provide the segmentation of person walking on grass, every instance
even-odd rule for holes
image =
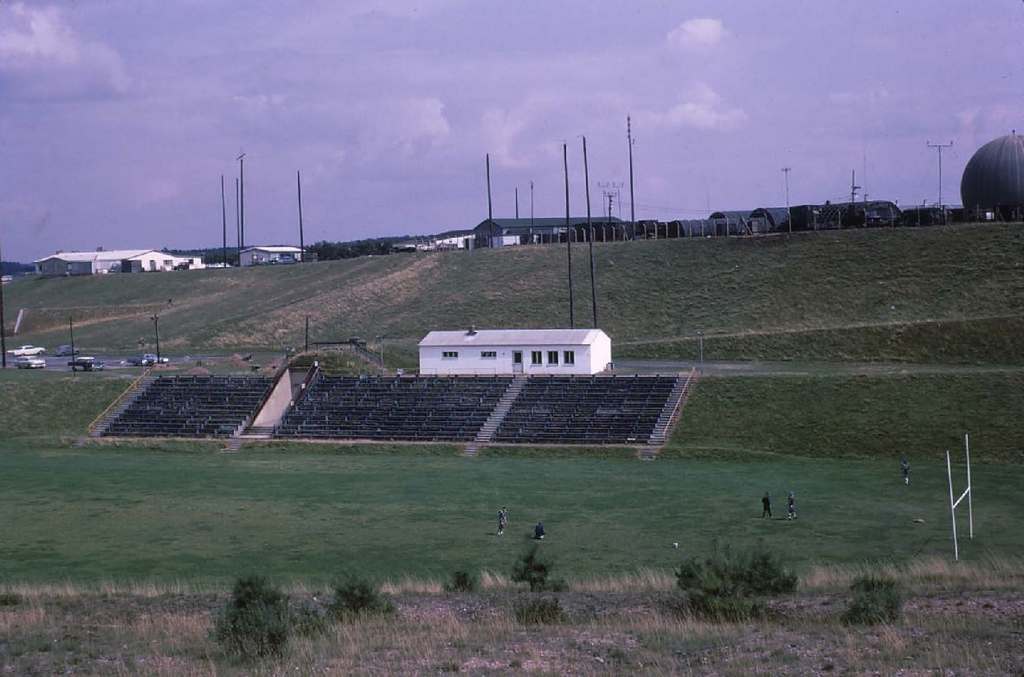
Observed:
[[[792,520],[796,519],[797,515],[795,505],[795,495],[792,491],[788,493],[787,514],[787,519]]]
[[[771,501],[770,497],[769,492],[765,492],[764,496],[762,498],[762,504],[763,508],[762,515],[762,519],[766,517],[771,518],[772,517],[771,506]]]
[[[905,485],[909,485],[909,481],[910,465],[908,460],[904,455],[900,460],[900,464],[901,474]]]
[[[502,536],[506,527],[508,523],[508,511],[507,507],[502,507],[498,512],[497,519],[498,517],[498,524],[497,535]]]

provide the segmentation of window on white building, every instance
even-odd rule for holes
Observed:
[[[531,364],[536,365],[542,365],[542,351],[532,351],[531,356]]]
[[[442,351],[442,359],[458,359],[458,351]]]
[[[496,351],[481,351],[481,359],[496,359],[497,354]]]
[[[575,356],[574,351],[569,350],[565,351],[564,350],[563,361],[565,365],[575,365]]]
[[[559,363],[559,359],[558,350],[548,351],[548,365],[556,365]]]

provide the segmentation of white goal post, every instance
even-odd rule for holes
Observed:
[[[955,561],[959,560],[958,540],[956,518],[956,508],[966,497],[968,510],[969,528],[969,538],[973,541],[973,510],[971,477],[969,435],[964,433],[964,443],[966,459],[967,487],[959,497],[954,499],[954,494],[951,468],[950,451],[946,450],[947,470],[951,515],[951,519]]]

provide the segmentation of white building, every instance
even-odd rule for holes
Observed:
[[[37,273],[44,276],[57,276],[103,274],[114,272],[163,272],[178,269],[202,269],[204,265],[201,257],[182,257],[151,249],[119,250],[108,250],[98,249],[90,252],[65,252],[59,251],[53,255],[34,261]]]
[[[268,264],[286,264],[295,263],[302,260],[303,251],[298,247],[290,246],[255,246],[243,249],[239,254],[240,266],[248,266]]]
[[[431,331],[419,342],[419,359],[420,373],[426,375],[482,375],[505,374],[548,375],[592,375],[606,370],[612,362],[610,338],[600,329],[477,330],[465,331]]]

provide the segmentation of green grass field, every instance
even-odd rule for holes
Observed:
[[[0,580],[25,582],[129,580],[223,582],[245,571],[259,571],[281,580],[324,581],[349,571],[378,578],[442,578],[456,568],[483,569],[506,573],[527,544],[533,521],[544,519],[549,535],[543,546],[565,576],[579,577],[628,572],[640,567],[669,569],[684,555],[707,552],[715,541],[741,546],[762,540],[795,565],[948,554],[950,549],[945,470],[937,458],[914,462],[912,486],[901,485],[895,460],[778,459],[744,462],[502,458],[305,452],[220,454],[88,449],[0,453],[0,510],[5,516],[4,538],[0,548]],[[1019,466],[976,465],[973,476],[980,493],[976,509],[977,539],[963,546],[965,559],[1020,553],[1024,539],[1018,503],[1024,472]],[[503,538],[495,537],[493,513],[504,504],[511,508],[512,524]],[[791,523],[781,518],[788,489],[798,493],[799,520]],[[768,489],[775,496],[775,520],[760,519],[760,495]]]
[[[1019,554],[1024,544],[1024,523],[1017,508],[1024,475],[1020,460],[1022,377],[1018,371],[919,375],[707,378],[700,382],[663,457],[648,464],[617,450],[484,450],[480,458],[466,459],[452,446],[273,445],[230,455],[216,453],[221,443],[163,442],[145,450],[131,444],[68,447],[85,426],[129,381],[113,374],[72,375],[7,372],[0,376],[5,435],[0,443],[0,512],[6,521],[0,548],[0,580],[25,582],[139,580],[221,583],[252,569],[284,580],[325,581],[348,570],[380,577],[441,578],[457,567],[508,572],[536,519],[544,519],[551,537],[543,544],[565,576],[584,577],[674,566],[681,554],[705,553],[715,541],[743,546],[762,539],[797,565],[948,554],[949,542],[943,448],[958,450],[958,435],[966,426],[974,435],[978,538],[964,549],[965,558]],[[766,489],[775,496],[776,517],[783,513],[785,491],[797,492],[800,520],[760,520],[760,497]],[[493,514],[503,504],[512,508],[513,526],[501,540],[493,536]],[[899,483],[897,459],[902,452],[911,454],[914,481],[909,489]]]
[[[1024,319],[1024,273],[1020,265],[1024,231],[1019,225],[982,225],[961,227],[808,233],[787,237],[674,240],[598,244],[595,248],[602,327],[614,338],[616,357],[693,357],[695,332],[705,331],[707,358],[880,360],[1020,364],[1024,361],[1019,335]],[[76,317],[78,341],[89,350],[136,350],[152,341],[151,314],[160,313],[163,348],[178,352],[272,349],[302,344],[303,317],[310,316],[314,340],[386,336],[392,366],[414,366],[414,344],[427,330],[440,328],[564,326],[567,321],[563,247],[548,246],[433,254],[372,257],[311,265],[22,281],[6,287],[9,325],[22,307],[27,313],[18,342],[64,343],[68,315]],[[577,319],[586,324],[590,305],[585,246],[579,245],[575,271]]]

